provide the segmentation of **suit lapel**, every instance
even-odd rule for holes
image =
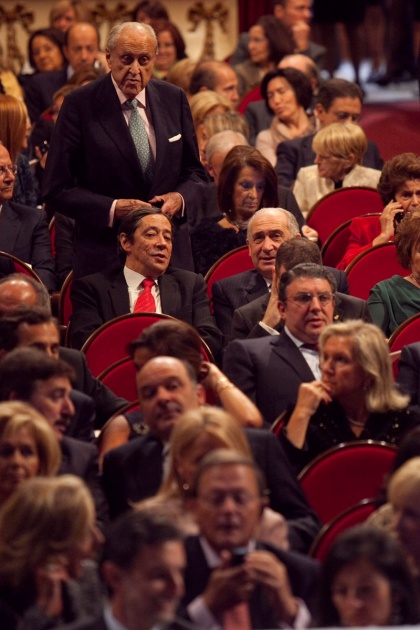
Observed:
[[[108,289],[109,301],[111,308],[114,312],[114,317],[126,314],[130,312],[129,295],[128,290],[123,271],[119,270],[115,276],[111,281]]]
[[[273,351],[279,355],[285,363],[287,363],[290,367],[300,378],[304,382],[314,381],[315,377],[301,352],[286,333],[283,333],[278,336],[272,338],[271,343],[273,347]]]
[[[158,279],[160,294],[162,313],[163,313],[182,320],[182,309],[181,296],[178,285],[176,281],[168,271]]]
[[[21,220],[17,213],[13,210],[7,201],[2,204],[0,216],[0,251],[14,252],[14,250],[16,241],[21,227]]]
[[[249,274],[249,281],[244,287],[245,294],[245,298],[247,303],[252,302],[252,301],[268,292],[267,284],[263,277],[255,270],[251,270]]]
[[[138,168],[141,174],[140,165],[135,147],[121,109],[121,105],[109,73],[98,87],[96,95],[97,105],[97,119],[102,126],[104,131],[113,141],[122,158],[131,166],[138,164]]]

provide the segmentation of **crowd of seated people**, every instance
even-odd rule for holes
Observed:
[[[56,0],[48,24],[33,31],[28,39],[28,59],[15,85],[1,69],[0,114],[0,626],[6,630],[154,630],[159,627],[225,629],[391,626],[420,623],[418,576],[420,552],[418,497],[420,408],[420,342],[403,347],[396,379],[386,339],[420,307],[420,157],[413,146],[385,162],[359,125],[364,96],[360,85],[332,75],[330,25],[314,1],[318,30],[311,27],[311,0],[274,0],[272,15],[260,16],[240,38],[231,58],[198,60],[168,8],[156,0],[140,0],[127,21],[113,27],[104,42],[87,7],[77,0]],[[298,479],[302,470],[335,445],[378,440],[401,450],[368,522],[337,537],[321,561],[314,550],[323,525]],[[306,215],[325,194],[353,186],[376,188],[385,207],[380,216],[353,218],[338,267],[325,267],[318,235]],[[345,268],[360,252],[390,242],[407,275],[381,279],[365,301],[351,295]],[[144,312],[155,322],[133,334],[118,360],[109,358],[121,343],[115,336],[103,353],[105,372],[93,366],[97,330],[143,319]],[[220,277],[208,274],[220,258],[243,246],[246,262],[239,272]],[[106,378],[125,366],[137,399],[127,401],[116,382]],[[362,12],[358,4],[346,28],[356,48]],[[242,115],[241,100],[253,90],[255,98]],[[351,50],[358,79],[358,48]],[[64,281],[69,293],[58,295]]]

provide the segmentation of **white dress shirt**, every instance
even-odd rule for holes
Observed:
[[[137,299],[144,289],[144,288],[140,286],[145,277],[141,274],[130,269],[126,266],[124,266],[124,275],[128,288],[130,308],[130,312],[134,312],[134,307]],[[156,308],[156,313],[162,313],[160,294],[159,286],[157,280],[151,290],[153,296],[155,300]]]

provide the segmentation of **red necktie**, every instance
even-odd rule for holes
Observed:
[[[251,630],[252,626],[251,627],[250,611],[248,602],[242,602],[226,610],[223,616],[223,626],[224,630]]]
[[[134,312],[156,312],[156,304],[155,299],[152,293],[152,288],[155,284],[154,280],[149,278],[145,278],[141,284],[143,290],[137,299],[134,306]]]

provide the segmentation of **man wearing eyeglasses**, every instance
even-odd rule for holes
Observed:
[[[16,165],[12,163],[9,153],[5,147],[0,142],[0,251],[13,255],[31,265],[34,271],[38,274],[42,281],[49,290],[54,290],[56,286],[53,258],[47,220],[44,211],[12,202],[17,171]],[[5,276],[14,272],[13,264],[3,260],[0,264],[0,276]]]
[[[309,263],[305,263],[296,266],[282,275],[278,285],[278,307],[281,317],[284,321],[284,331],[278,336],[232,341],[227,348],[224,356],[223,371],[240,389],[250,397],[257,406],[267,422],[271,424],[280,414],[296,403],[299,384],[320,378],[319,357],[317,346],[319,336],[326,326],[333,322],[336,286],[335,279],[325,267]]]
[[[317,562],[303,555],[278,549],[274,546],[262,543],[255,539],[256,528],[267,500],[261,474],[252,460],[234,451],[224,449],[211,452],[200,463],[194,484],[192,508],[201,534],[186,539],[187,563],[185,578],[185,597],[183,603],[187,608],[189,616],[197,627],[215,630],[234,627],[244,630],[252,628],[307,627],[310,621],[309,611],[316,588],[318,569]],[[237,626],[231,625],[235,618]]]
[[[315,109],[315,114],[319,128],[321,129],[332,123],[337,122],[341,123],[350,122],[358,123],[362,112],[363,95],[359,86],[355,83],[342,79],[331,79],[324,82],[319,89]],[[300,168],[314,164],[315,154],[312,148],[312,143],[315,133],[311,135],[280,143],[277,148],[277,162],[275,168],[280,184],[289,187],[293,185]],[[362,161],[363,166],[381,170],[383,165],[383,161],[379,153],[377,145],[372,141],[368,141],[368,147]]]

